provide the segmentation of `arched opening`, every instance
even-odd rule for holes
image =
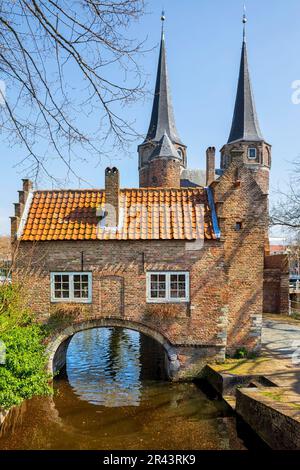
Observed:
[[[58,377],[67,381],[74,394],[81,399],[95,405],[109,407],[138,406],[146,389],[154,382],[166,381],[168,378],[166,366],[167,362],[166,352],[162,345],[152,338],[142,333],[129,329],[117,327],[102,327],[77,332],[70,341],[66,352],[66,365]]]
[[[78,333],[95,329],[108,328],[125,329],[133,331],[138,333],[140,347],[143,349],[148,348],[149,354],[155,350],[157,353],[160,348],[160,356],[164,358],[160,362],[160,367],[162,370],[162,362],[164,362],[164,370],[166,377],[173,379],[179,370],[180,366],[176,350],[162,334],[140,323],[122,319],[102,319],[98,320],[92,320],[80,323],[74,324],[54,336],[50,341],[48,347],[49,361],[48,366],[48,370],[55,375],[66,366],[66,362],[68,349],[73,337]],[[141,373],[145,374],[145,367],[142,367]],[[101,353],[101,348],[99,345],[99,356]],[[144,355],[145,359],[148,356]]]

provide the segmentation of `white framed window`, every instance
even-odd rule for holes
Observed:
[[[248,158],[251,159],[256,159],[257,155],[257,149],[254,147],[249,147],[248,150]]]
[[[173,272],[147,272],[146,278],[147,286],[147,302],[158,303],[163,303],[189,302],[189,272]]]
[[[92,299],[92,273],[86,272],[53,272],[50,274],[51,286],[51,302],[66,302],[87,303],[91,303]]]

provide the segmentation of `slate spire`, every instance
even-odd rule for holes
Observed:
[[[166,133],[173,143],[181,143],[176,127],[170,89],[168,77],[168,73],[166,59],[165,37],[163,27],[162,29],[161,40],[159,57],[154,98],[150,123],[147,135],[145,141],[160,141],[166,131]]]
[[[244,25],[243,32],[243,38],[241,59],[238,83],[236,99],[232,125],[228,143],[231,143],[237,141],[264,141],[260,128],[256,111],[254,97],[249,72],[247,50],[245,29],[245,25],[247,20],[244,14],[243,21]]]
[[[140,187],[172,187],[176,188],[180,187],[181,175],[182,170],[186,168],[187,162],[186,147],[182,142],[178,134],[176,126],[168,78],[164,29],[165,16],[163,11],[161,18],[162,24],[161,40],[156,80],[155,91],[149,128],[143,143],[138,146],[139,162],[139,181]]]

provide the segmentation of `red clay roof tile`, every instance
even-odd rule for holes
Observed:
[[[211,240],[216,238],[212,228],[211,215],[205,188],[181,189],[146,189],[128,189],[120,190],[120,226],[115,230],[101,227],[97,209],[104,209],[105,201],[105,191],[98,190],[54,191],[35,191],[21,239],[25,241],[50,240],[94,240],[99,239],[106,240],[173,239],[192,240],[198,238],[204,223],[204,237]]]

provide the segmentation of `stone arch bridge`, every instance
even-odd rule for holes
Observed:
[[[163,348],[165,352],[165,368],[169,379],[174,381],[192,379],[200,375],[202,369],[207,361],[207,350],[200,347],[181,345],[174,345],[159,331],[142,323],[122,318],[100,318],[74,322],[68,326],[61,328],[48,339],[47,347],[48,361],[48,372],[54,375],[65,366],[68,347],[73,336],[78,332],[90,329],[97,328],[115,327],[124,328],[136,331],[150,337],[159,343]],[[217,351],[211,351],[214,355]]]

